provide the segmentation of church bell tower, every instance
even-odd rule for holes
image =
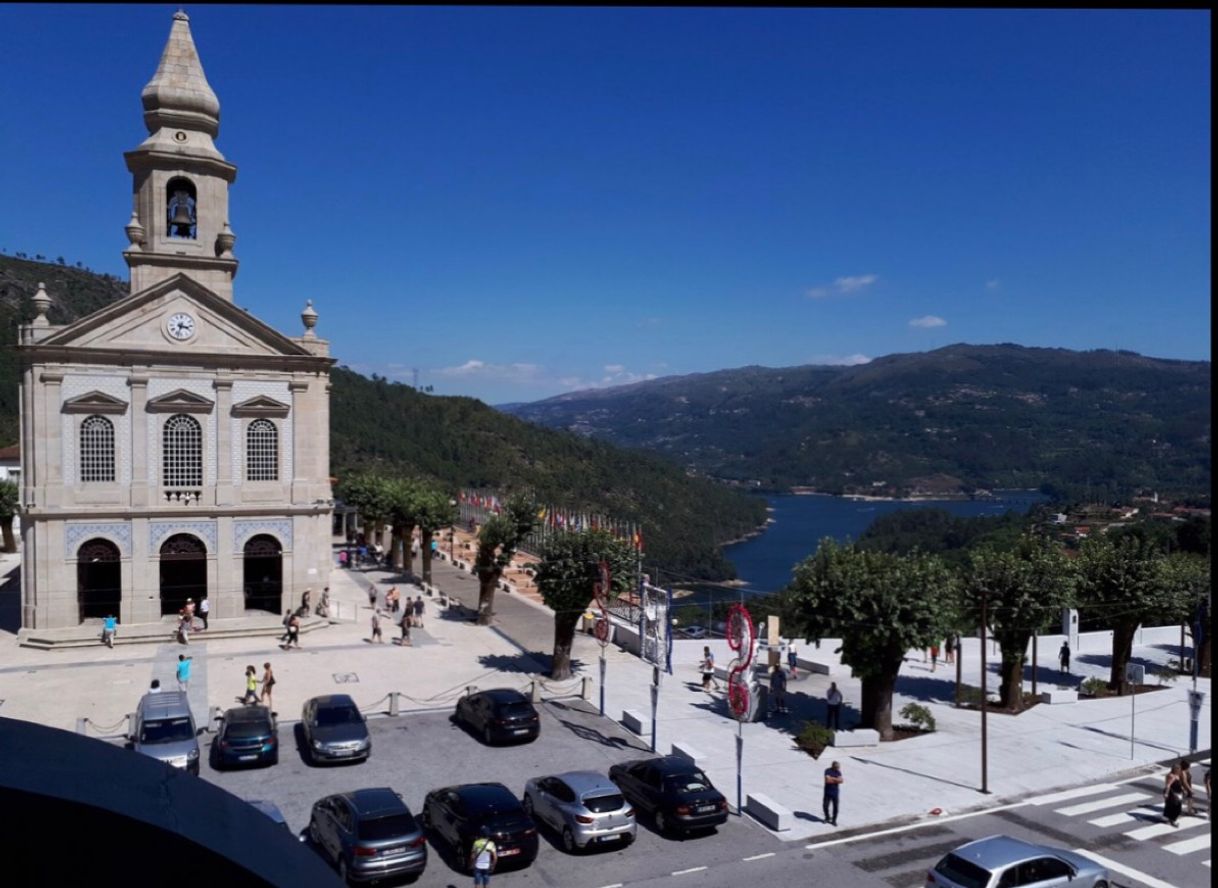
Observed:
[[[190,31],[188,15],[180,10],[174,15],[170,35],[155,73],[140,95],[149,136],[134,150],[125,153],[126,164],[133,177],[133,213],[125,229],[130,245],[123,255],[130,270],[132,294],[138,292],[182,272],[230,302],[238,263],[231,250],[236,239],[229,225],[228,188],[236,179],[236,167],[226,161],[213,142],[219,131],[219,101],[207,81]]]

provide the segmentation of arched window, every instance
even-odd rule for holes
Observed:
[[[162,484],[166,487],[197,487],[203,484],[203,465],[202,432],[199,422],[189,415],[178,414],[171,417],[165,422],[162,439]]]
[[[80,444],[79,448],[80,478],[81,482],[113,482],[115,478],[115,442],[113,424],[103,416],[91,415],[84,419],[80,427]]]
[[[193,183],[187,179],[179,177],[169,181],[166,186],[166,230],[169,237],[193,239],[197,238],[197,192]]]
[[[247,427],[246,442],[246,481],[278,481],[278,430],[269,419],[256,419]]]

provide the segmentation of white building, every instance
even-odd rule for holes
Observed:
[[[317,317],[309,304],[302,315],[304,335],[287,338],[232,302],[237,267],[227,202],[237,169],[216,149],[220,107],[202,69],[185,13],[177,12],[157,71],[141,92],[148,137],[124,158],[133,177],[134,210],[126,226],[131,295],[67,326],[50,326],[45,314],[53,296],[40,286],[35,302],[39,315],[21,330],[22,625],[29,629],[67,627],[114,612],[125,623],[150,623],[177,612],[186,599],[209,597],[213,620],[253,611],[281,613],[306,587],[323,585],[330,566],[329,346],[313,334]]]

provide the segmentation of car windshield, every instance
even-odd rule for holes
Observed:
[[[665,785],[679,794],[703,792],[712,788],[710,781],[700,770],[688,774],[674,775],[665,778]]]
[[[151,744],[177,742],[189,740],[194,737],[194,732],[190,718],[183,717],[153,721],[146,721],[141,725],[140,740],[141,744]]]
[[[405,837],[415,832],[416,828],[413,816],[408,813],[400,813],[359,820],[358,833],[360,839],[371,840],[381,840]]]
[[[269,724],[261,721],[239,721],[228,724],[225,732],[228,737],[235,739],[248,739],[268,736],[271,732]]]
[[[983,868],[953,854],[947,854],[935,867],[935,871],[963,888],[985,888],[991,878],[991,873]]]
[[[516,717],[532,715],[534,711],[532,705],[527,700],[502,704],[500,711],[504,717]]]
[[[318,725],[334,725],[356,723],[361,721],[360,713],[355,708],[347,706],[318,708],[316,718]]]
[[[587,809],[595,813],[600,813],[619,810],[625,805],[625,801],[621,794],[616,794],[601,795],[590,797],[584,797],[583,803]]]

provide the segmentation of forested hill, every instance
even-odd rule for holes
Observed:
[[[562,507],[598,512],[642,524],[647,564],[699,578],[725,579],[735,574],[719,553],[715,545],[753,530],[765,520],[764,502],[709,481],[692,478],[666,460],[564,432],[544,429],[505,415],[473,399],[424,395],[408,386],[358,374],[338,366],[332,373],[331,420],[332,471],[337,475],[361,466],[431,476],[453,487],[529,488],[542,500]],[[51,323],[69,323],[128,293],[128,286],[119,279],[68,266],[0,255],[0,447],[18,440],[18,380],[15,355],[16,325],[33,317],[31,298],[39,281],[45,281],[53,298]]]
[[[655,380],[611,389],[577,392],[525,405],[509,405],[508,412],[533,422],[666,455],[676,463],[719,478],[772,490],[806,486],[827,492],[896,495],[1001,488],[1044,488],[1075,498],[1115,499],[1143,488],[1198,499],[1208,498],[1211,484],[1211,363],[1157,359],[1122,351],[1077,351],[1003,345],[955,345],[924,353],[889,355],[858,366],[751,367]]]

